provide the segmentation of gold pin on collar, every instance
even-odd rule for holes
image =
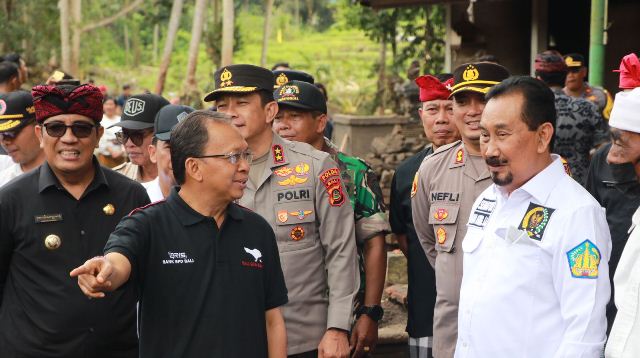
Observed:
[[[107,205],[103,207],[103,212],[108,216],[114,215],[115,211],[115,207],[111,204],[107,204]]]

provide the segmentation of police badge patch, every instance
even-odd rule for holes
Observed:
[[[541,241],[549,221],[555,209],[542,206],[531,202],[518,228],[527,232],[530,238],[534,240]]]

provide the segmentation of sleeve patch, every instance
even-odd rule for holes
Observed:
[[[416,173],[413,180],[411,190],[411,198],[412,198],[416,195],[417,191],[418,177],[419,172],[416,172]]]
[[[589,240],[587,239],[572,249],[567,252],[567,255],[571,276],[575,278],[582,278],[593,279],[598,278],[598,269],[601,258],[600,252],[597,246]]]
[[[526,231],[529,237],[534,240],[541,241],[552,214],[556,210],[551,208],[546,207],[532,203],[531,202],[520,224],[519,229]]]
[[[340,175],[340,170],[337,168],[331,168],[321,173],[319,177],[326,189],[328,194],[329,204],[332,206],[341,206],[346,201],[344,193],[342,189],[342,185]]]

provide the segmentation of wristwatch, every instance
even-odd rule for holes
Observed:
[[[368,306],[361,305],[357,309],[355,313],[358,318],[363,314],[365,314],[370,317],[370,318],[376,322],[379,322],[382,318],[384,314],[384,310],[383,309],[380,305]]]

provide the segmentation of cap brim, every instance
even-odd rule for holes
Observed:
[[[8,120],[0,120],[0,132],[11,131],[21,127],[22,124],[23,126],[24,121],[15,119],[10,119]]]
[[[117,127],[121,127],[126,129],[139,130],[150,128],[151,128],[155,125],[153,123],[141,122],[139,121],[125,120],[117,123],[108,127],[108,128]]]
[[[447,99],[451,99],[455,94],[463,92],[473,92],[483,94],[489,93],[488,92],[492,86],[481,87],[475,86],[463,86],[451,92],[451,93]]]
[[[215,100],[221,95],[225,93],[247,93],[256,91],[260,88],[256,87],[234,86],[230,86],[228,87],[220,88],[213,91],[209,93],[202,99],[206,102],[210,102]]]
[[[170,140],[171,132],[165,132],[161,133],[156,133],[155,136],[158,140],[167,141],[169,141]]]

